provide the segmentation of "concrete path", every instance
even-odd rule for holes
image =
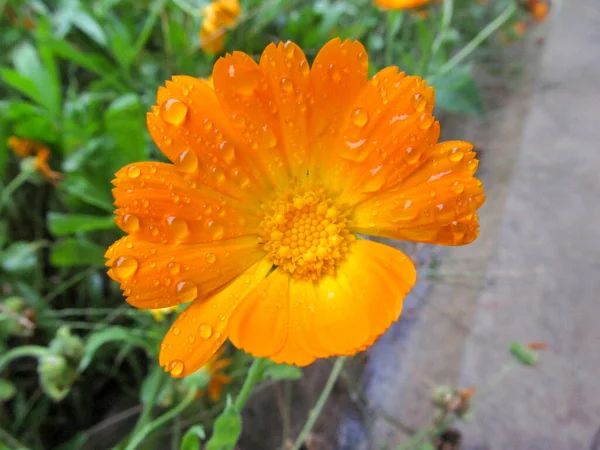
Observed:
[[[506,348],[511,341],[539,341],[549,344],[538,367],[519,367],[478,401],[474,422],[462,427],[465,450],[567,450],[592,449],[592,441],[600,426],[600,0],[564,0],[561,9],[555,11],[531,100],[516,101],[487,124],[492,145],[483,152],[483,168],[487,167],[488,202],[482,209],[482,236],[471,246],[450,250],[439,271],[448,275],[427,294],[421,319],[400,351],[386,350],[402,375],[399,382],[373,403],[409,427],[420,427],[430,419],[432,413],[429,402],[432,385],[444,384],[463,387],[485,386],[512,360]],[[407,435],[378,418],[372,428],[373,449],[386,442],[392,446],[405,441]]]

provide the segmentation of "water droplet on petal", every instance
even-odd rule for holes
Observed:
[[[172,262],[167,265],[167,269],[170,273],[174,275],[180,272],[180,264],[175,262]]]
[[[169,99],[161,105],[161,115],[164,121],[173,125],[180,125],[185,119],[188,111],[188,107],[182,102],[176,99]]]
[[[134,257],[130,256],[121,256],[112,264],[112,270],[114,274],[117,278],[123,279],[128,278],[134,275],[138,268],[139,263]]]
[[[216,261],[216,257],[212,252],[211,254],[210,252],[206,254],[206,260],[210,263],[212,264],[213,263]]]
[[[416,111],[421,112],[425,109],[427,105],[427,101],[423,95],[419,93],[417,93],[411,98],[411,103],[413,107]]]
[[[211,326],[207,324],[203,324],[199,326],[199,332],[201,337],[205,339],[207,339],[211,337],[213,331]]]
[[[177,327],[175,327],[174,329],[173,327],[173,332],[175,335],[179,335],[181,333],[181,329]]]
[[[141,172],[139,167],[134,165],[130,166],[127,173],[129,177],[129,178],[134,179],[139,177]]]
[[[238,93],[246,96],[252,94],[259,80],[259,75],[257,71],[253,70],[245,70],[240,66],[234,66],[233,64],[229,66],[228,73],[230,80],[231,87]]]
[[[420,151],[417,149],[412,148],[414,147],[407,147],[404,152],[404,158],[408,164],[414,164],[419,161],[420,155]]]
[[[463,159],[464,155],[464,154],[461,148],[456,147],[452,149],[451,149],[449,153],[448,154],[448,159],[452,162],[459,162]]]
[[[464,185],[457,181],[456,181],[451,185],[451,189],[455,194],[460,195],[464,190]]]
[[[178,218],[174,216],[167,217],[168,229],[171,234],[177,238],[182,238],[186,236],[189,230],[187,222],[183,219]]]
[[[305,77],[309,76],[310,70],[309,64],[306,60],[302,60],[299,65],[300,71],[301,74]]]
[[[242,188],[243,188],[249,185],[250,180],[246,173],[239,168],[233,168],[231,172],[232,177],[235,182]]]
[[[423,130],[429,130],[433,124],[435,119],[434,118],[431,114],[424,114],[419,117],[419,127]]]
[[[280,86],[283,92],[289,93],[293,91],[294,87],[293,83],[290,79],[283,77],[280,81]]]
[[[134,232],[138,230],[140,225],[138,217],[132,214],[125,214],[122,219],[122,227],[125,231],[129,233]]]
[[[273,131],[269,128],[265,127],[264,132],[262,138],[262,146],[267,149],[274,148],[277,143],[277,139]]]
[[[366,125],[369,119],[369,115],[367,111],[361,108],[357,108],[352,114],[352,119],[353,123],[357,126],[362,127]]]
[[[294,44],[290,41],[287,41],[284,45],[284,53],[287,58],[291,58],[294,56],[295,50]]]
[[[184,370],[184,364],[182,361],[178,360],[174,360],[168,365],[170,374],[174,376],[178,376],[182,374]]]
[[[181,170],[185,172],[191,173],[196,171],[198,166],[198,159],[196,153],[190,149],[186,149],[181,153],[177,162],[177,167]]]
[[[229,164],[230,163],[234,160],[235,156],[235,147],[231,143],[227,141],[223,141],[220,145],[220,149],[222,157],[225,162]]]
[[[177,283],[176,287],[177,291],[178,302],[185,303],[195,299],[197,296],[198,290],[196,284],[190,281],[182,281]]]

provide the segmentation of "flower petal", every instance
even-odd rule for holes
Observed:
[[[394,248],[370,241],[360,240],[353,244],[349,258],[339,266],[335,277],[326,277],[316,282],[291,280],[289,335],[283,348],[271,358],[278,362],[300,365],[308,364],[318,357],[352,354],[365,348],[374,342],[400,315],[404,297],[416,282],[416,273],[413,263],[402,253]]]
[[[288,332],[289,310],[289,283],[290,275],[280,269],[276,269],[263,280],[238,306],[232,315],[229,325],[229,336],[232,343],[237,347],[244,350],[256,357],[268,357],[277,353],[285,344]]]
[[[227,55],[216,62],[213,69],[213,80],[215,92],[221,108],[243,142],[249,154],[262,173],[272,186],[283,187],[289,180],[289,167],[283,141],[278,111],[272,95],[266,75],[258,64],[247,54],[240,52],[235,52],[231,55]]]
[[[469,243],[476,237],[477,219],[475,213],[485,200],[481,181],[473,176],[478,164],[470,143],[451,141],[432,146],[422,163],[416,165],[414,171],[405,178],[402,183],[391,189],[370,197],[354,208],[349,228],[354,232],[377,236],[450,245],[459,245]]]
[[[129,303],[139,308],[149,309],[164,308],[196,299],[203,299],[212,295],[263,257],[265,252],[259,247],[255,236],[243,237],[230,240],[204,244],[173,245],[159,244],[142,241],[127,235],[113,244],[106,252],[107,264],[111,269],[107,272],[114,280],[120,282]]]
[[[239,199],[252,199],[264,192],[264,186],[253,162],[245,150],[241,137],[236,134],[222,110],[213,90],[202,80],[186,76],[176,76],[157,91],[157,104],[147,116],[148,129],[156,144],[167,157],[176,164],[179,169],[191,175],[201,182],[220,192]]]
[[[161,346],[159,357],[159,363],[175,377],[183,377],[194,372],[207,363],[210,359],[219,349],[228,337],[227,326],[230,315],[240,301],[261,282],[272,267],[272,263],[264,259],[252,266],[223,290],[214,296],[204,301],[195,301],[178,317],[165,337]]]
[[[285,151],[291,174],[300,179],[306,177],[309,156],[308,129],[308,103],[310,99],[309,64],[301,48],[290,41],[276,45],[271,43],[263,52],[260,61],[260,66],[269,84],[270,94],[270,99],[268,103],[274,105],[278,112],[279,124],[282,136],[282,146]]]
[[[368,76],[368,57],[366,51],[360,42],[347,40],[343,41],[337,38],[326,43],[316,56],[310,72],[311,94],[311,106],[309,121],[311,144],[311,160],[310,173],[324,181],[342,178],[340,168],[336,166],[336,153],[333,147],[333,143],[341,129],[343,120],[361,88],[366,84]]]
[[[192,177],[180,171],[174,165],[161,163],[136,163],[124,167],[117,172],[113,192],[117,209],[116,223],[124,231],[143,240],[164,243],[197,243],[218,241],[255,233],[259,223],[256,205],[248,202],[243,202],[224,195],[198,182]]]

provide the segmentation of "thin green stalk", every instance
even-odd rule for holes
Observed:
[[[164,380],[165,374],[162,370],[158,370],[154,372],[147,401],[143,404],[143,409],[139,417],[133,432],[134,435],[136,433],[150,421],[152,411],[156,401],[159,392]]]
[[[449,30],[452,19],[454,7],[454,0],[444,0],[443,5],[442,16],[440,24],[440,30],[435,39],[432,47],[432,51],[433,55],[436,55],[445,39],[447,34]]]
[[[150,9],[149,15],[144,23],[143,27],[134,45],[133,55],[128,65],[129,67],[134,62],[146,44],[149,38],[154,27],[155,26],[164,7],[166,0],[159,0],[154,3]]]
[[[0,358],[0,371],[14,359],[27,356],[36,357],[41,357],[45,355],[49,350],[45,347],[32,345],[30,346],[23,346],[15,348],[7,352],[2,356]]]
[[[51,302],[55,298],[60,295],[92,273],[98,269],[94,267],[91,267],[87,269],[80,272],[76,275],[69,278],[60,284],[52,291],[45,296],[44,300],[47,302]]]
[[[255,385],[262,379],[265,365],[267,360],[262,358],[256,358],[249,370],[247,377],[234,403],[235,409],[239,412],[241,412],[251,395]]]
[[[309,417],[293,445],[291,450],[299,450],[307,438],[316,422],[324,406],[327,401],[335,383],[340,375],[343,365],[347,357],[338,357],[327,381],[314,407],[309,413]]]
[[[9,433],[1,427],[0,428],[0,442],[4,443],[9,449],[26,449],[27,447],[16,439],[16,438]]]
[[[24,170],[20,172],[2,191],[0,203],[0,211],[4,208],[5,204],[7,204],[13,192],[19,188],[22,184],[28,180],[32,173],[32,172]]]
[[[385,58],[385,65],[389,66],[393,65],[394,55],[393,51],[395,47],[394,38],[397,32],[402,26],[404,18],[404,11],[400,10],[393,10],[387,12],[387,24],[386,28],[384,56]]]
[[[506,23],[517,10],[517,6],[516,2],[512,2],[501,15],[491,22],[483,29],[466,45],[438,70],[437,75],[443,75],[449,72],[466,58],[486,40],[490,36],[496,31],[505,23]]]
[[[176,417],[184,411],[196,398],[197,390],[193,389],[187,393],[185,398],[173,408],[161,416],[146,425],[137,433],[133,436],[129,443],[125,448],[125,450],[134,450],[141,444],[143,440],[155,430]]]

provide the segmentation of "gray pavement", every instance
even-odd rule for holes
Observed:
[[[482,132],[488,145],[483,154],[488,201],[481,211],[482,235],[474,245],[450,250],[441,267],[442,281],[434,285],[426,297],[418,321],[403,345],[385,349],[398,374],[395,385],[370,394],[375,405],[410,428],[419,428],[431,418],[430,394],[432,386],[442,384],[465,387],[487,385],[511,360],[507,348],[510,341],[545,342],[550,348],[542,353],[538,367],[519,367],[478,400],[474,421],[461,427],[464,435],[463,450],[566,450],[589,449],[600,424],[600,123],[600,0],[566,0],[555,11],[531,98],[513,91],[511,102],[485,124]],[[372,448],[392,447],[406,440],[407,434],[378,417],[371,427]],[[523,93],[532,91],[527,78],[521,88]]]

